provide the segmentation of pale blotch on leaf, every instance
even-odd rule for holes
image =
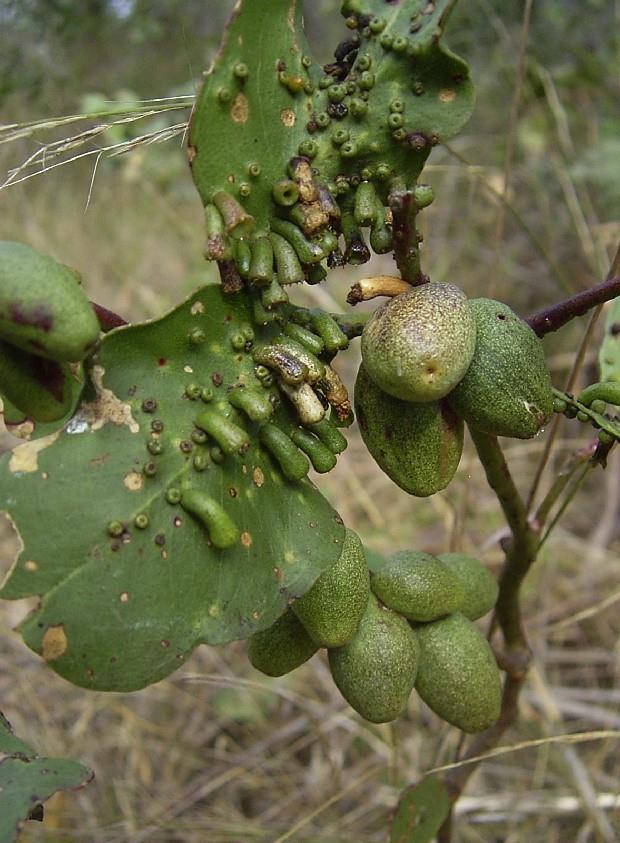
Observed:
[[[453,102],[456,97],[456,92],[452,89],[443,89],[439,91],[438,97],[441,102],[448,103]]]
[[[263,486],[265,481],[265,477],[263,472],[261,468],[257,466],[254,468],[253,475],[253,481],[255,485],[259,488]]]
[[[9,471],[14,474],[19,473],[32,473],[37,471],[38,467],[38,457],[39,453],[54,443],[60,434],[60,432],[55,432],[32,442],[27,442],[18,446],[13,451],[9,463]]]
[[[201,301],[197,301],[191,306],[190,313],[193,315],[198,315],[203,314],[205,310],[204,305]]]
[[[83,404],[78,414],[74,417],[74,421],[82,421],[88,423],[93,431],[99,430],[107,423],[112,423],[118,426],[127,426],[132,433],[137,433],[141,427],[133,417],[130,405],[122,402],[112,391],[103,386],[103,378],[105,371],[102,366],[94,366],[91,375],[97,394],[95,401]]]
[[[219,605],[217,604],[213,604],[208,608],[208,613],[211,618],[215,618],[219,617],[220,613],[221,610]]]
[[[29,572],[35,572],[37,571],[39,566],[38,565],[34,560],[28,560],[23,563],[24,570],[25,570]]]
[[[129,599],[129,593],[127,592],[122,592],[119,597],[120,602],[125,603],[127,603]]]
[[[233,122],[240,124],[246,123],[249,117],[249,102],[245,94],[240,92],[236,96],[231,106],[230,115]]]
[[[294,551],[290,550],[289,550],[285,552],[284,557],[284,561],[289,564],[294,564],[297,560],[297,556]]]
[[[67,649],[68,643],[68,639],[62,624],[51,626],[45,631],[42,640],[42,656],[45,661],[52,661],[61,657]]]
[[[142,489],[144,484],[144,476],[142,473],[135,471],[131,471],[124,476],[123,482],[124,486],[130,491],[134,492]]]
[[[285,127],[291,128],[295,125],[296,119],[296,115],[294,109],[286,108],[281,111],[280,116],[281,121]]]
[[[252,535],[248,532],[243,532],[241,535],[241,543],[247,550],[252,546],[253,542]]]

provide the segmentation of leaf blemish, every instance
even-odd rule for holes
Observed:
[[[42,637],[42,656],[45,661],[51,661],[60,658],[65,652],[68,646],[68,639],[63,624],[49,626]]]

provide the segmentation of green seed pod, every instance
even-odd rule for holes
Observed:
[[[281,676],[292,671],[310,659],[318,649],[295,614],[289,609],[269,628],[254,635],[248,640],[248,657],[253,667],[265,674],[274,677]]]
[[[294,406],[301,423],[308,426],[321,421],[325,415],[325,409],[323,405],[310,384],[305,382],[295,386],[292,386],[282,381],[279,384],[280,390],[284,393]]]
[[[220,213],[224,223],[226,233],[237,237],[241,237],[250,233],[255,225],[255,219],[249,214],[244,209],[235,198],[225,191],[218,191],[212,196],[212,201]]]
[[[288,296],[275,276],[268,285],[262,288],[261,297],[261,301],[264,307],[268,310],[270,310],[289,301]]]
[[[292,441],[289,436],[273,424],[267,423],[260,428],[259,435],[260,441],[275,459],[278,463],[285,477],[292,481],[299,481],[307,475],[310,465],[306,457]]]
[[[258,422],[267,421],[273,413],[273,405],[269,399],[268,395],[263,390],[244,387],[236,387],[229,392],[228,399],[231,405],[245,413],[251,421]]]
[[[324,419],[312,425],[308,425],[308,429],[313,433],[336,455],[342,453],[347,447],[348,441],[338,428],[328,419]]]
[[[99,336],[99,323],[89,302],[80,285],[78,273],[24,244],[0,240],[0,337],[25,351],[53,360],[62,361],[78,361],[84,359],[92,350]]]
[[[320,311],[311,314],[311,321],[312,327],[316,334],[320,337],[324,344],[325,350],[330,354],[334,354],[347,348],[349,344],[348,339],[334,318],[330,314]]]
[[[307,430],[296,428],[291,431],[290,437],[294,444],[302,450],[309,457],[315,471],[319,473],[327,473],[335,467],[336,463],[336,457],[329,448],[322,443],[319,439]]]
[[[279,283],[284,285],[302,282],[305,280],[305,275],[295,250],[287,240],[279,235],[272,232],[270,238],[272,243],[278,278]]]
[[[464,376],[473,357],[476,341],[476,322],[465,294],[452,284],[428,283],[398,295],[376,309],[365,326],[362,334],[361,349],[363,362],[369,376],[382,390],[397,398],[414,402],[436,401],[449,393]]]
[[[207,204],[204,209],[205,217],[205,224],[206,242],[204,250],[204,255],[207,260],[229,260],[231,257],[231,250],[223,219],[218,209],[212,204]]]
[[[71,409],[73,398],[71,387],[72,374],[68,365],[36,356],[28,353],[8,343],[0,341],[0,395],[5,397],[30,420],[37,422],[51,422],[63,418]]]
[[[235,424],[218,411],[215,407],[208,407],[198,415],[195,422],[196,426],[210,435],[225,454],[243,453],[248,447],[250,443],[249,434],[242,428]]]
[[[464,590],[459,578],[442,562],[430,554],[420,551],[406,550],[394,554],[378,572],[373,573],[371,580],[371,587],[376,596],[387,606],[410,620],[421,622],[429,622],[452,613],[460,607],[464,599]]]
[[[271,241],[268,236],[260,236],[252,241],[251,250],[251,260],[249,270],[249,277],[251,282],[257,285],[262,286],[268,285],[271,281],[273,277],[273,249]]]
[[[616,406],[620,406],[620,382],[614,381],[607,381],[588,385],[579,395],[577,399],[580,403],[590,407],[594,401],[599,401]]]
[[[283,328],[283,332],[289,337],[295,340],[303,346],[308,351],[315,355],[320,355],[324,349],[324,343],[320,337],[303,327],[293,322],[287,322]]]
[[[324,571],[309,591],[291,607],[314,642],[319,646],[331,648],[344,646],[352,639],[357,630],[369,600],[369,574],[362,544],[356,533],[347,529],[340,557],[331,567]]]
[[[374,595],[370,594],[366,608],[355,635],[345,646],[328,650],[329,662],[332,676],[341,693],[353,708],[367,720],[377,723],[387,722],[395,719],[405,711],[416,678],[419,650],[415,635],[404,618],[388,609],[380,607]]]
[[[532,329],[504,303],[482,298],[470,301],[470,307],[476,323],[477,338],[474,356],[467,372],[448,399],[454,410],[473,428],[488,434],[526,439],[535,436],[549,419],[553,410],[553,396],[550,376],[546,366],[542,344]]]
[[[456,416],[446,401],[417,403],[396,399],[379,389],[361,364],[355,387],[355,411],[364,443],[379,466],[399,487],[410,494],[421,497],[433,495],[448,485],[457,469],[463,449],[464,427],[462,420]]]
[[[253,349],[252,354],[254,361],[275,370],[285,383],[292,385],[299,384],[307,378],[308,372],[307,367],[288,352],[279,344],[269,345],[258,346]]]
[[[249,279],[252,254],[250,246],[247,240],[236,240],[233,247],[234,258],[238,271],[242,278]]]
[[[277,339],[277,346],[281,348],[294,357],[306,367],[308,371],[306,377],[307,382],[312,384],[324,377],[325,373],[325,366],[312,352],[307,350],[303,345],[292,338],[279,336]]]
[[[486,639],[477,627],[458,612],[448,617],[417,627],[415,631],[420,647],[419,667],[415,686],[421,698],[438,716],[465,732],[473,733],[485,730],[494,724],[499,717],[501,705],[501,685],[499,671],[492,651]]]
[[[376,216],[377,202],[378,201],[374,185],[368,181],[362,181],[356,191],[354,203],[354,217],[357,224],[361,226],[370,226],[374,221]]]
[[[324,255],[322,247],[318,244],[312,242],[306,238],[302,230],[294,223],[284,220],[272,219],[270,223],[272,231],[284,237],[294,248],[302,264],[311,264],[316,263],[323,259]]]
[[[187,489],[182,492],[180,503],[183,508],[201,522],[207,530],[212,544],[219,549],[229,548],[236,544],[239,538],[239,530],[228,514],[217,501],[202,490],[192,489]]]
[[[484,616],[495,606],[498,594],[498,585],[495,579],[488,569],[478,560],[473,557],[460,553],[446,553],[438,557],[459,579],[463,587],[464,595],[463,602],[457,607],[459,612],[472,621]]]
[[[278,182],[273,186],[272,195],[275,203],[286,208],[293,205],[299,200],[299,190],[297,184],[293,181],[289,179],[285,179]]]

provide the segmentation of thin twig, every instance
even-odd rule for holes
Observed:
[[[525,320],[539,337],[558,330],[574,318],[583,315],[591,309],[615,298],[620,295],[620,275],[607,279],[599,284],[561,301],[529,316]]]

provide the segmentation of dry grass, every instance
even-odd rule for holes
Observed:
[[[244,843],[250,841],[309,843],[384,843],[386,824],[401,788],[435,766],[454,762],[459,750],[459,733],[441,722],[413,697],[408,715],[389,727],[366,724],[342,701],[331,680],[323,654],[282,680],[267,680],[249,666],[241,643],[198,651],[188,665],[158,685],[132,695],[87,693],[59,679],[9,631],[27,606],[0,603],[3,668],[0,677],[0,706],[22,736],[47,753],[79,757],[96,771],[95,782],[77,794],[56,797],[48,803],[44,825],[32,823],[22,838],[30,843]],[[615,841],[620,827],[620,755],[617,734],[620,730],[619,558],[620,461],[616,452],[606,473],[593,472],[548,542],[525,587],[525,610],[536,660],[523,696],[519,721],[503,739],[508,748],[530,741],[539,742],[486,760],[478,770],[458,808],[460,840],[470,843]],[[3,237],[25,240],[82,271],[90,296],[134,320],[154,316],[214,276],[201,259],[201,208],[186,175],[171,189],[162,190],[148,168],[151,151],[141,148],[114,165],[102,160],[93,183],[92,163],[62,168],[0,193]],[[503,171],[485,162],[467,167],[461,160],[475,159],[477,138],[465,134],[454,148],[460,159],[440,151],[428,171],[440,200],[424,214],[428,269],[434,277],[455,280],[471,295],[485,295],[491,282],[484,267],[496,261],[502,279],[495,291],[524,313],[602,277],[605,259],[620,231],[620,222],[595,218],[589,196],[572,181],[566,147],[559,155],[553,135],[544,153],[556,166],[557,192],[553,205],[531,158],[514,165],[501,249],[494,242]],[[372,547],[387,552],[410,545],[436,553],[456,548],[474,552],[498,571],[503,521],[469,446],[451,488],[427,500],[413,500],[395,487],[370,460],[354,427],[348,449],[331,475],[316,480],[347,522]],[[555,382],[563,383],[584,327],[575,323],[547,341]],[[520,487],[526,492],[544,447],[544,436],[528,443],[507,443],[506,452]],[[327,288],[297,291],[298,298],[333,309],[341,308],[355,271],[335,273]],[[575,423],[564,426],[551,462],[557,468],[589,435]],[[546,79],[546,108],[571,150],[552,80]],[[575,745],[540,740],[570,732],[610,733]],[[3,524],[1,563],[6,569],[15,549],[15,540]],[[358,352],[355,348],[339,364],[348,384],[353,384]],[[21,163],[11,147],[0,154],[2,173]],[[595,346],[586,358],[586,377],[594,372]],[[517,199],[527,196],[527,215]]]

